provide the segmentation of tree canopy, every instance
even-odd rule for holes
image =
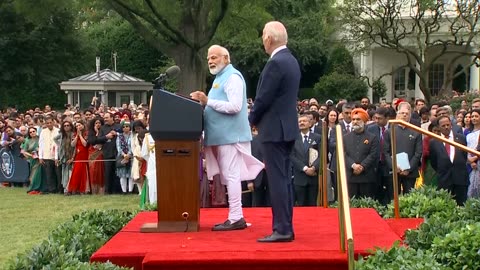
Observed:
[[[32,14],[23,12],[23,6],[12,0],[0,2],[0,106],[15,106],[23,107],[34,104],[41,100],[54,106],[59,106],[64,103],[64,95],[58,89],[58,83],[87,70],[87,59],[91,57],[88,53],[88,45],[81,41],[82,37],[75,30],[73,13],[70,9],[62,8],[52,9],[48,15],[31,16]]]

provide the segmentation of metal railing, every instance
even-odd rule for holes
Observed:
[[[336,141],[337,171],[338,175],[337,179],[338,187],[338,207],[339,219],[340,241],[340,247],[342,252],[347,251],[348,265],[349,270],[354,270],[354,242],[350,211],[350,204],[347,185],[347,179],[345,165],[343,138],[342,130],[340,125],[336,125]],[[347,242],[347,249],[346,251],[345,245]]]
[[[402,120],[389,120],[391,133],[391,141],[392,163],[392,173],[397,171],[397,160],[396,156],[397,152],[396,147],[396,136],[395,125],[400,125],[415,131],[422,134],[438,140],[444,143],[447,143],[455,147],[471,154],[480,156],[480,152],[477,151],[454,141],[449,140],[443,137],[431,132],[425,130],[417,126]],[[400,218],[399,206],[398,173],[393,173],[393,180],[394,202],[394,214],[396,219]]]
[[[328,208],[328,196],[327,177],[329,172],[327,163],[328,145],[328,127],[326,122],[322,120],[322,127],[321,142],[318,146],[319,157],[321,157],[321,161],[319,170],[318,179],[318,184],[319,190],[317,200],[317,205],[322,206],[325,208]]]

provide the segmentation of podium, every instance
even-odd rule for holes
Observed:
[[[203,128],[203,108],[197,101],[162,90],[153,90],[152,103],[150,113],[150,133],[155,141],[157,188],[158,223],[145,223],[141,228],[141,232],[170,232],[199,231],[200,187],[200,139]]]

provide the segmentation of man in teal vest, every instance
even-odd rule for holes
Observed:
[[[241,181],[254,179],[263,168],[263,163],[252,157],[250,142],[252,138],[247,111],[246,85],[242,74],[231,65],[228,50],[218,45],[214,45],[209,48],[207,57],[210,73],[216,76],[207,97],[202,91],[191,92],[191,98],[198,100],[204,107],[204,137],[206,166],[208,179],[212,179],[214,175],[220,174],[222,184],[227,186],[229,209],[228,219],[223,223],[213,226],[212,231],[224,231],[244,229],[248,226],[243,216],[241,200]]]

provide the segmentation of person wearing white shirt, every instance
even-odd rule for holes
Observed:
[[[45,184],[44,193],[55,193],[59,191],[63,193],[63,189],[61,186],[61,167],[59,167],[58,154],[58,148],[54,140],[54,138],[58,135],[59,129],[54,126],[53,117],[47,116],[45,121],[46,127],[42,129],[40,134],[39,141],[39,163],[43,166],[45,173]]]
[[[205,108],[204,112],[205,154],[208,178],[213,180],[213,176],[219,174],[222,184],[227,185],[229,207],[229,211],[227,220],[214,226],[211,230],[218,231],[239,230],[247,228],[243,213],[241,199],[241,181],[254,179],[263,168],[263,163],[252,157],[250,142],[252,138],[247,112],[246,85],[241,73],[230,64],[230,57],[227,49],[218,45],[214,45],[209,48],[207,57],[210,73],[216,76],[207,98],[204,92],[198,91],[191,93],[192,98],[199,101]]]

